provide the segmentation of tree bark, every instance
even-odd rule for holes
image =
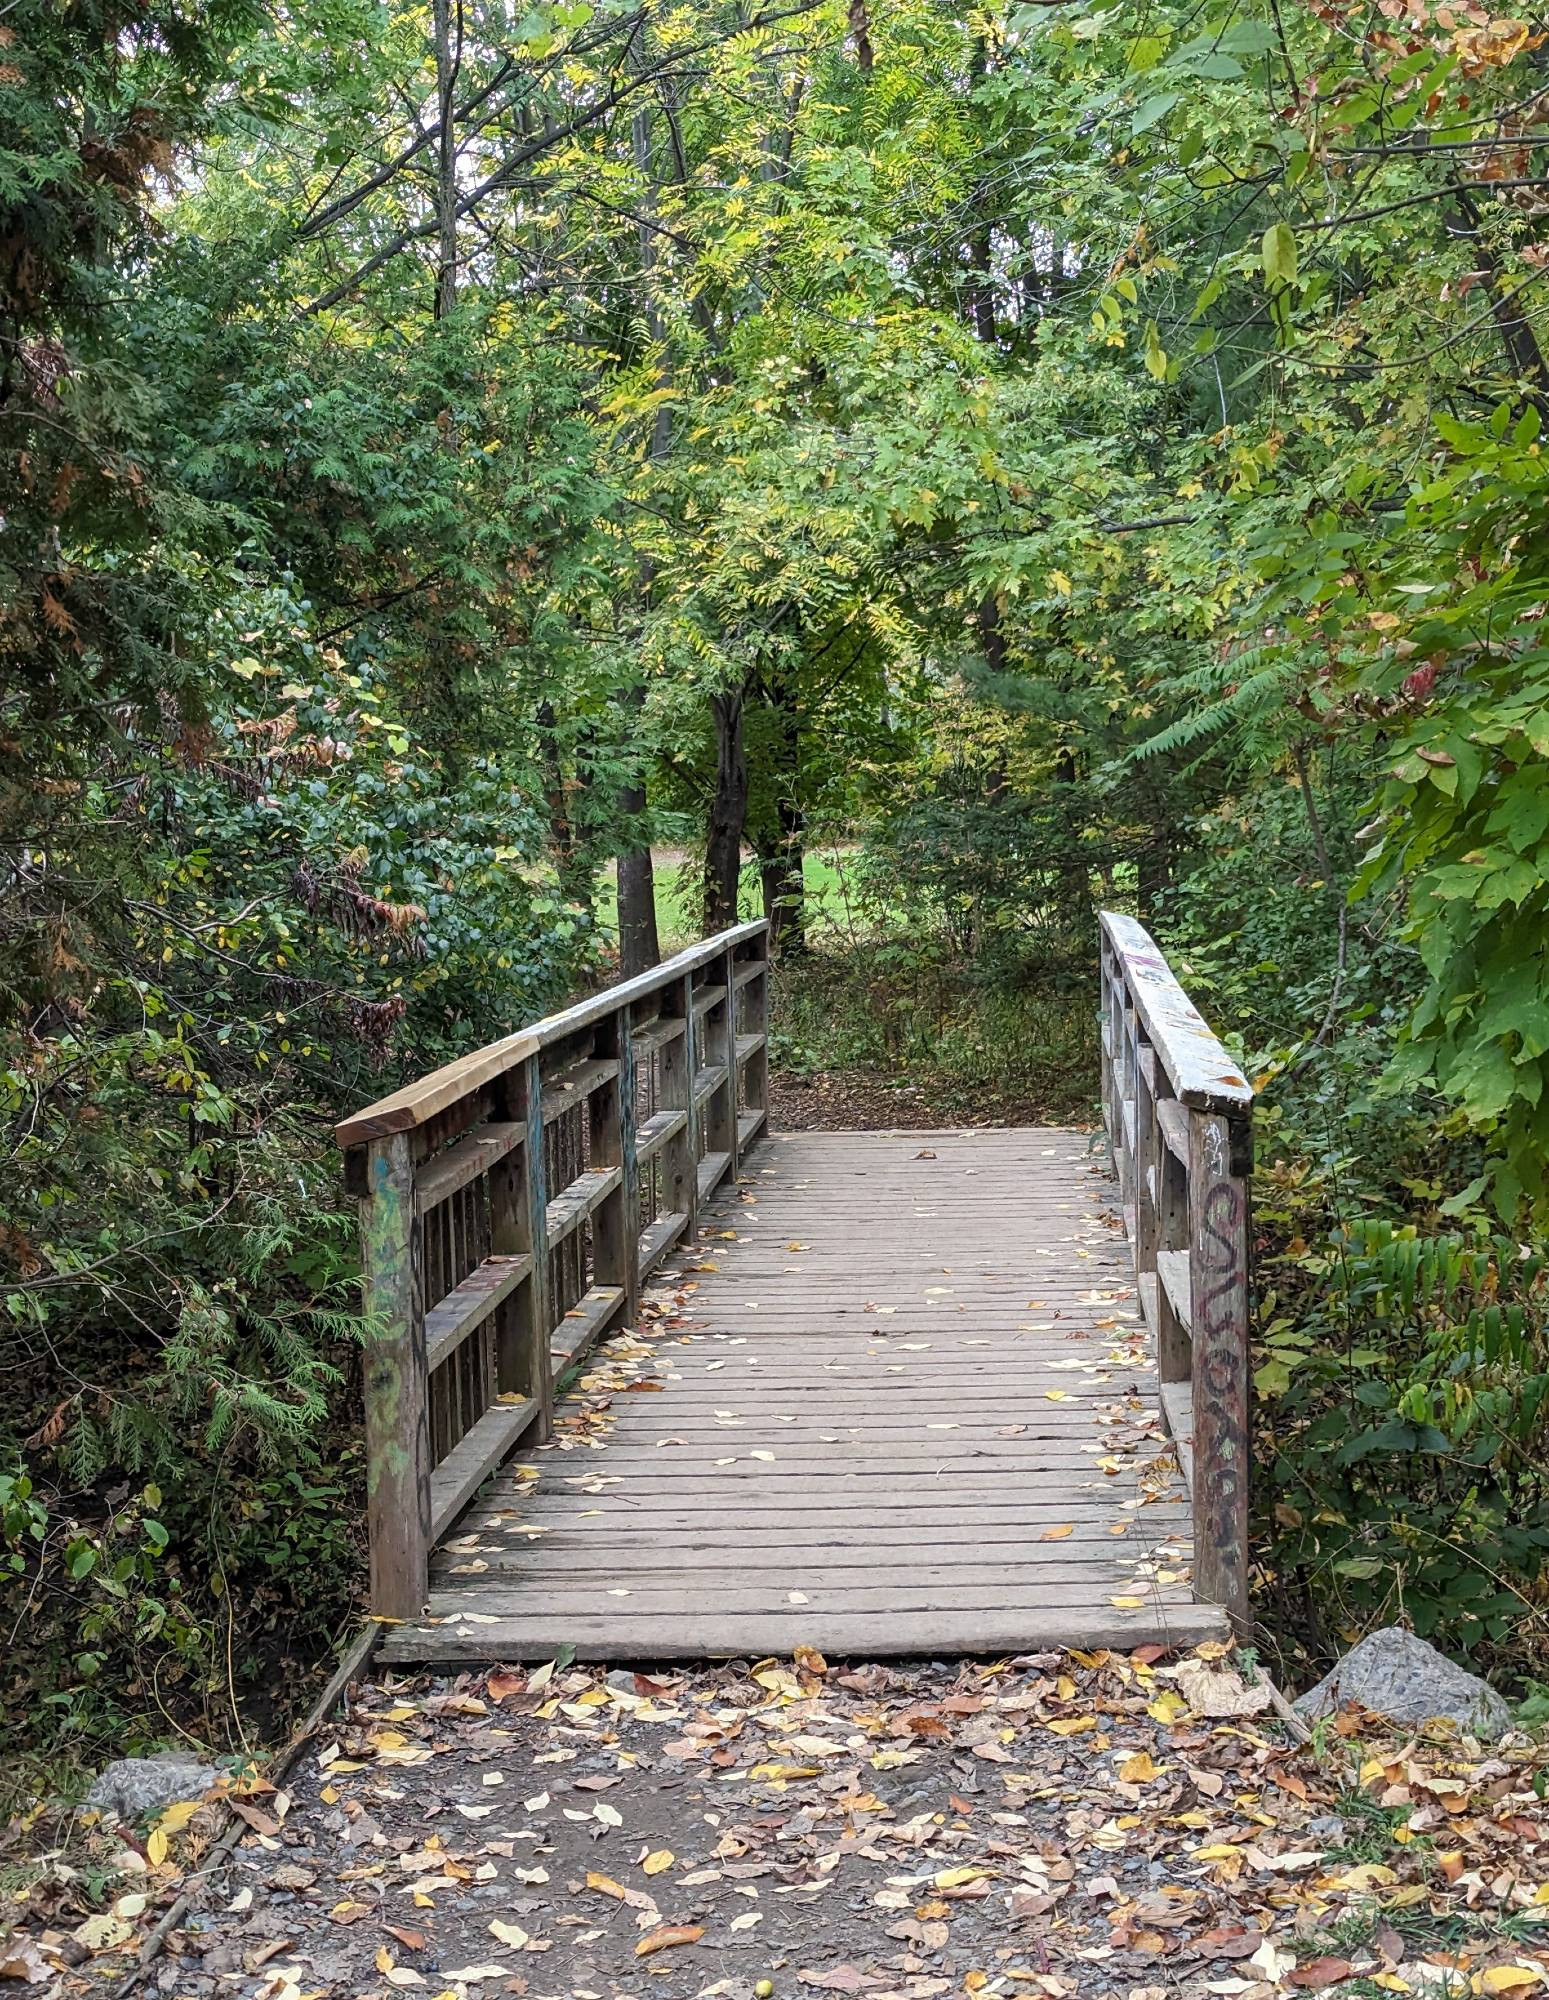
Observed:
[[[637,839],[619,853],[617,865],[617,891],[619,934],[620,970],[626,978],[650,969],[660,962],[661,955],[656,913],[653,860],[648,841]],[[617,803],[620,814],[640,822],[646,810],[647,799],[643,776],[638,782],[620,786]],[[620,701],[625,710],[637,718],[644,707],[645,687],[637,685],[624,693]]]
[[[737,922],[742,840],[748,803],[749,777],[743,741],[744,689],[713,694],[710,704],[716,739],[716,781],[708,815],[704,879],[704,921],[707,934],[725,928]]]
[[[454,97],[461,55],[462,29],[460,0],[434,0],[433,24],[440,132],[437,156],[436,210],[438,233],[438,253],[434,313],[438,321],[449,317],[456,304],[458,257],[458,225],[457,148],[453,117]]]
[[[777,724],[772,775],[778,835],[776,846],[760,858],[764,915],[770,923],[770,949],[787,956],[798,954],[806,947],[804,863],[805,812],[802,804],[800,720],[792,681],[784,675],[776,675],[767,695]]]
[[[617,866],[620,967],[625,978],[657,966],[661,957],[656,911],[653,857],[647,840],[638,837],[619,852]],[[654,277],[657,240],[649,219],[655,207],[651,113],[643,102],[631,118],[631,145],[635,166],[643,181],[642,218],[637,229],[640,280],[648,332],[653,342],[662,342],[664,330],[655,294]],[[621,787],[617,800],[620,814],[643,828],[648,799],[642,765],[639,780]],[[664,463],[671,448],[671,413],[664,403],[655,412],[648,452],[650,464]],[[637,683],[621,695],[621,707],[635,719],[634,734],[645,703],[645,688]],[[640,583],[643,607],[650,608],[655,568],[648,554],[640,562]],[[666,387],[672,375],[664,347],[658,373],[658,384]],[[643,54],[636,48],[637,67],[643,67]]]

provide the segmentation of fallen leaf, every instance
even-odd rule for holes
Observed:
[[[690,1924],[686,1925],[666,1925],[649,1932],[636,1943],[633,1954],[638,1957],[646,1957],[663,1950],[697,1943],[704,1935],[704,1925]]]

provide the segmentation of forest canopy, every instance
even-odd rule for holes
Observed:
[[[5,1431],[0,1434],[0,1528],[17,1709],[47,1690],[45,1738],[158,1732],[167,1702],[221,1732],[276,1656],[327,1649],[358,1589],[357,1250],[328,1127],[346,1109],[747,908],[770,914],[782,965],[778,1058],[786,1071],[904,1079],[960,1109],[1091,1117],[1096,908],[1134,908],[1161,936],[1262,1091],[1258,1265],[1261,1605],[1276,1631],[1317,1656],[1384,1615],[1535,1668],[1543,1651],[1546,1339],[1539,1255],[1549,1202],[1549,651],[1545,646],[1549,71],[1535,22],[1430,0],[1037,0],[952,12],[917,0],[556,4],[73,0],[0,12],[0,796]]]

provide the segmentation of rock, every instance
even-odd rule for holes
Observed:
[[[1417,1725],[1433,1719],[1451,1719],[1461,1729],[1482,1740],[1494,1740],[1513,1726],[1509,1706],[1484,1680],[1457,1666],[1425,1641],[1401,1627],[1386,1627],[1366,1636],[1317,1685],[1299,1697],[1293,1706],[1307,1719],[1320,1717],[1351,1703],[1397,1722]]]
[[[177,1801],[200,1799],[216,1785],[220,1772],[183,1751],[170,1751],[143,1758],[123,1758],[108,1764],[94,1779],[85,1802],[108,1818],[141,1823]]]

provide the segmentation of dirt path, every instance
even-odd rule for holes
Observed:
[[[1531,1994],[1549,1981],[1549,1960],[1535,1943],[1549,1861],[1528,1746],[1487,1758],[1408,1744],[1357,1748],[1334,1733],[1320,1758],[1293,1748],[1265,1715],[1210,1713],[1263,1700],[1211,1656],[1041,1656],[988,1665],[834,1668],[816,1657],[671,1675],[575,1668],[366,1685],[293,1775],[288,1797],[251,1800],[254,1828],[147,1981],[166,1995],[318,2000],[423,1989],[429,1995],[624,2000],[626,1996],[865,1996],[1032,1995],[1132,2000],[1212,1993],[1238,2000],[1295,1991]]]

